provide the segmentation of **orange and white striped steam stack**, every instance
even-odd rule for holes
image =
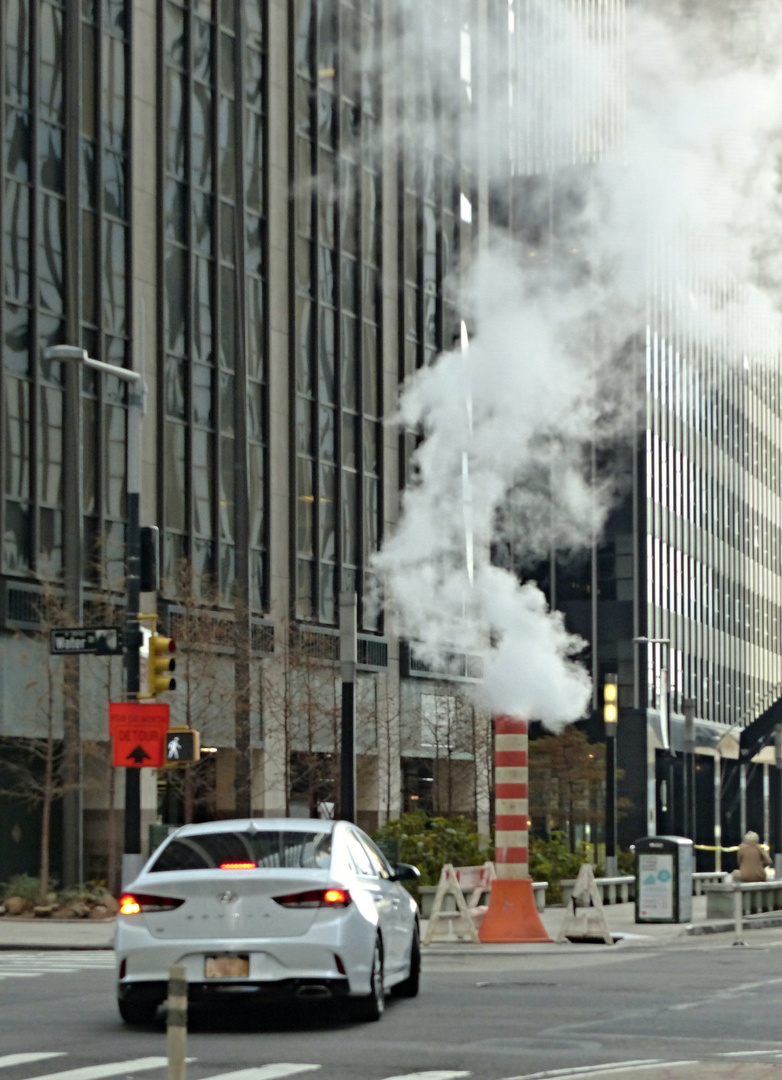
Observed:
[[[479,937],[482,942],[546,942],[550,940],[536,907],[529,871],[528,844],[529,832],[528,753],[528,721],[508,715],[496,715],[495,720],[495,851],[496,879],[492,882],[488,909],[479,930]]]
[[[528,840],[529,836],[528,755],[528,721],[505,715],[495,716],[495,857],[497,876],[506,879],[529,878]]]

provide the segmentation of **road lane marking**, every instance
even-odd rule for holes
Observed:
[[[589,1080],[593,1077],[609,1076],[613,1073],[629,1069],[633,1069],[637,1071],[661,1067],[672,1068],[696,1065],[694,1060],[666,1061],[659,1059],[642,1059],[592,1066],[583,1066],[569,1069],[551,1070],[503,1078],[503,1080],[554,1080],[558,1078],[562,1080],[569,1077],[580,1078],[584,1080]]]
[[[715,991],[712,995],[699,999],[672,1005],[666,1007],[668,1011],[683,1011],[711,1004],[727,997],[732,997],[738,993],[748,992],[766,988],[773,985],[782,984],[782,977],[745,983]]]
[[[456,1078],[471,1076],[470,1071],[460,1071],[434,1070],[432,1071],[421,1071],[384,1078],[384,1080],[456,1080]]]
[[[275,1063],[263,1066],[244,1069],[208,1077],[207,1080],[276,1080],[301,1073],[320,1069],[321,1065],[313,1064]]]
[[[659,1059],[638,1059],[617,1064],[611,1063],[601,1064],[593,1066],[586,1066],[549,1070],[521,1076],[507,1077],[502,1080],[546,1080],[550,1078],[573,1076],[578,1076],[589,1070],[594,1069],[610,1070],[615,1069],[660,1064]]]
[[[167,1057],[157,1056],[129,1060],[79,1068],[37,1076],[32,1080],[94,1080],[126,1074],[130,1074],[134,1072],[166,1067],[168,1063]]]
[[[30,1063],[59,1056],[65,1056],[65,1052],[25,1052],[0,1056],[0,1068],[9,1067]]]
[[[746,1051],[720,1052],[717,1056],[722,1057],[744,1057],[766,1055],[776,1053],[776,1051],[770,1050],[748,1050]]]

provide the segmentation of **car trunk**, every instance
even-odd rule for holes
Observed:
[[[184,899],[184,903],[172,911],[147,913],[142,916],[151,934],[158,938],[205,940],[220,938],[248,938],[293,937],[306,934],[318,912],[318,907],[286,908],[275,902],[274,897],[325,887],[328,883],[328,872],[317,870],[276,870],[196,871],[186,878],[182,873],[149,875],[144,882],[137,882],[133,890]]]

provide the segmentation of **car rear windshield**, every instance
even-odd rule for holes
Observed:
[[[331,854],[331,832],[287,831],[270,831],[205,833],[173,839],[160,853],[151,868],[151,872],[216,869],[226,864],[240,864],[255,863],[258,868],[328,868]]]

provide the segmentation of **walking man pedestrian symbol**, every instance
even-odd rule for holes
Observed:
[[[168,759],[173,760],[178,759],[180,754],[181,744],[179,736],[176,736],[168,742]]]

